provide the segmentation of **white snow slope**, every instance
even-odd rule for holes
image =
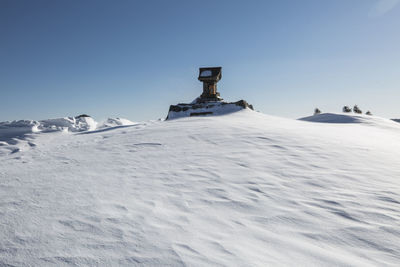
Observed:
[[[353,123],[320,123],[279,118],[247,110],[223,116],[185,118],[171,121],[158,121],[81,133],[56,132],[32,134],[17,142],[0,145],[0,266],[201,266],[400,266],[400,123],[371,116]]]

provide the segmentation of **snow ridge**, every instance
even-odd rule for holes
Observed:
[[[24,120],[0,122],[0,154],[14,153],[30,147],[36,146],[34,140],[39,133],[49,133],[53,132],[74,133],[93,131],[97,129],[104,129],[118,126],[133,125],[134,123],[126,119],[120,118],[110,118],[101,124],[97,122],[92,118],[88,116],[79,116],[77,117],[68,117],[42,120],[38,121],[32,120]]]

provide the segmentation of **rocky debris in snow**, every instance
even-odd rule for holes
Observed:
[[[344,111],[342,112],[348,113],[352,112],[352,109],[350,107],[346,106],[344,106],[342,110]]]
[[[316,108],[315,107],[314,114],[314,115],[321,114],[321,113],[320,109]]]
[[[362,111],[356,104],[353,108],[353,112],[358,114],[362,114]]]

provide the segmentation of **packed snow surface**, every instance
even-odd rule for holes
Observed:
[[[11,144],[4,143],[0,147],[0,266],[63,266],[67,265],[124,266],[342,266],[399,266],[400,260],[400,124],[372,116],[361,120],[354,116],[355,123],[319,123],[274,117],[247,110],[222,116],[198,117],[140,123],[135,125],[75,133],[65,131],[29,134]]]

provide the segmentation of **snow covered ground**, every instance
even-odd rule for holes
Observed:
[[[107,126],[81,132],[59,131],[9,135],[0,145],[0,266],[53,266],[76,265],[115,266],[119,265],[172,266],[322,266],[398,266],[400,262],[400,123],[372,116],[324,114],[299,120],[284,119],[246,110],[227,115],[207,117],[195,117],[166,121],[154,121],[128,125],[119,125],[112,122]],[[8,129],[3,123],[0,134]]]

